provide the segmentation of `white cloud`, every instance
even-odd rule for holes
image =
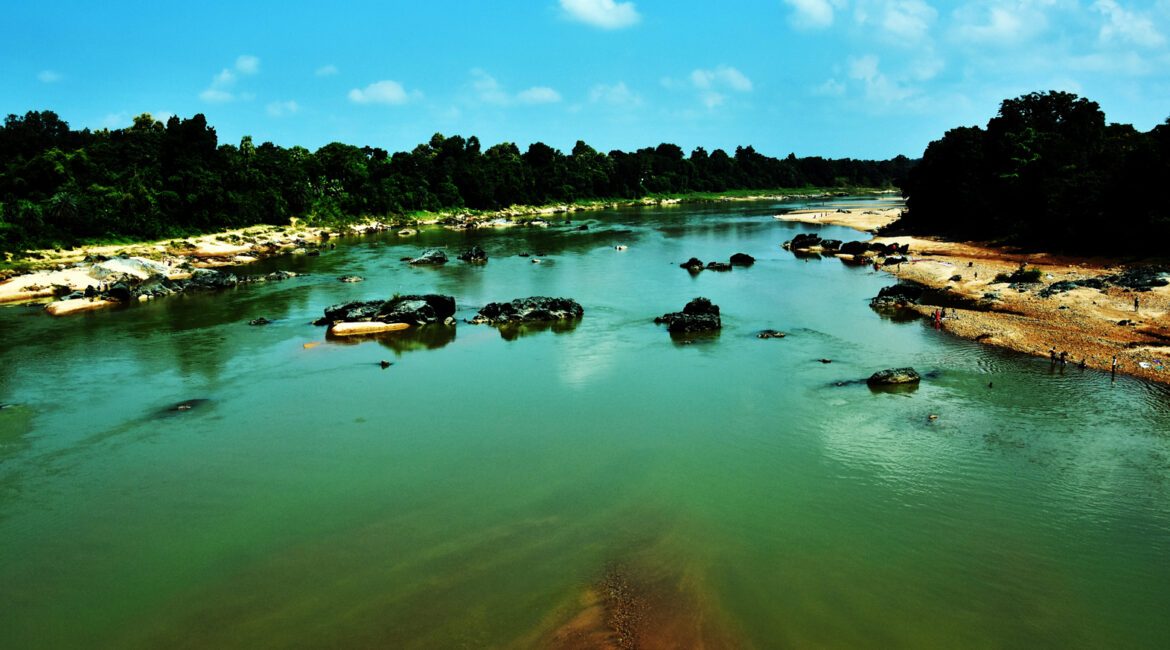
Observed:
[[[61,80],[62,76],[61,74],[51,70],[43,70],[37,74],[37,79],[44,83],[53,83]]]
[[[723,87],[742,92],[751,91],[753,87],[750,79],[733,67],[722,65],[713,70],[695,69],[690,76],[693,85],[700,89],[709,89],[715,87]]]
[[[796,27],[813,29],[826,28],[832,25],[834,20],[834,9],[843,7],[842,0],[783,0],[794,9],[791,20]]]
[[[960,41],[976,44],[1012,45],[1021,45],[1047,28],[1049,22],[1041,7],[1053,4],[1051,0],[1017,0],[1013,2],[1006,0],[997,0],[996,2],[967,5],[955,11],[956,27],[956,34]]]
[[[1151,19],[1147,16],[1126,10],[1113,0],[1099,0],[1093,4],[1091,8],[1108,18],[1108,22],[1101,27],[1099,34],[1100,42],[1107,43],[1115,39],[1147,47],[1155,47],[1163,44],[1166,39],[1155,27]]]
[[[200,99],[209,103],[229,103],[236,99],[235,95],[226,91],[214,88],[208,88],[199,94]]]
[[[887,34],[901,40],[918,41],[927,36],[930,28],[937,17],[937,11],[922,0],[899,0],[886,3],[884,14],[880,24]]]
[[[470,70],[473,77],[472,86],[479,102],[501,106],[506,106],[516,104],[544,104],[560,102],[562,98],[559,92],[551,88],[543,86],[536,86],[513,95],[505,90],[503,86],[493,77],[480,68]]]
[[[636,10],[633,2],[616,2],[612,0],[559,0],[560,6],[573,19],[605,29],[617,29],[631,26],[639,22],[641,17]]]
[[[533,87],[517,94],[516,98],[519,103],[526,104],[532,104],[555,103],[561,101],[561,95],[556,91],[547,87]]]
[[[816,87],[812,91],[814,95],[829,96],[840,96],[844,94],[846,90],[845,84],[835,79],[830,78],[820,85]]]
[[[348,97],[352,102],[362,104],[377,104],[400,105],[405,104],[414,99],[421,97],[421,93],[417,90],[407,93],[400,83],[390,80],[382,80],[369,85],[363,90],[353,89],[348,93]]]
[[[240,75],[253,75],[258,74],[260,61],[257,57],[249,55],[242,55],[237,58],[234,69],[224,68],[214,76],[209,87],[200,93],[199,97],[204,101],[210,103],[227,103],[240,99],[248,101],[254,98],[253,94],[247,93],[234,94],[233,89]]]
[[[851,57],[848,61],[848,76],[852,79],[862,82],[865,90],[865,100],[877,108],[881,108],[896,104],[902,104],[918,93],[915,89],[901,85],[879,71],[879,58],[873,54],[859,57]]]
[[[250,55],[240,55],[237,59],[235,68],[238,72],[245,75],[253,75],[258,73],[260,61],[257,57]]]
[[[300,110],[300,106],[294,101],[289,101],[279,102],[279,101],[270,103],[266,106],[266,110],[269,115],[275,117],[279,117],[296,113]]]
[[[622,107],[633,107],[640,106],[643,102],[641,96],[631,91],[623,81],[611,86],[603,84],[599,84],[592,87],[589,92],[589,100],[593,103],[599,103]]]
[[[335,65],[331,64],[327,64],[318,68],[315,72],[315,76],[330,76],[335,75],[339,73],[339,69]]]
[[[871,80],[878,75],[878,68],[879,60],[877,56],[871,54],[855,58],[850,58],[848,62],[849,70],[848,74],[851,78],[859,80]]]

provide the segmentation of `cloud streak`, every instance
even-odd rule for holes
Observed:
[[[619,29],[632,26],[640,22],[641,18],[635,7],[633,2],[615,2],[615,0],[559,0],[560,5],[565,13],[574,20],[605,29]]]
[[[352,89],[348,94],[349,101],[360,104],[404,105],[415,99],[421,98],[421,91],[412,91],[408,93],[400,83],[392,80],[380,80],[369,85],[364,89]]]
[[[242,99],[246,100],[253,98],[249,93],[234,93],[234,87],[241,76],[251,76],[259,73],[260,59],[251,55],[240,55],[237,59],[233,68],[224,68],[214,76],[210,85],[199,94],[200,99],[208,103],[227,103]]]

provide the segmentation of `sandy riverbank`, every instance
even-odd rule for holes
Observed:
[[[911,237],[878,237],[869,241],[910,247],[909,259],[900,265],[882,266],[882,270],[902,279],[945,291],[948,316],[941,321],[939,329],[983,343],[1047,358],[1052,348],[1069,353],[1065,372],[1075,372],[1082,358],[1089,369],[1108,371],[1116,354],[1121,372],[1170,385],[1170,285],[1141,292],[1111,285],[1103,288],[1079,287],[1045,296],[1040,293],[1058,282],[1098,279],[1118,273],[1126,267],[1117,260],[1028,253],[971,242],[961,243]],[[835,205],[820,212],[806,211],[776,217],[809,223],[829,223],[871,232],[895,219],[901,208],[843,213]],[[1021,264],[1041,270],[1040,282],[1012,287],[1007,283],[995,282],[996,275],[1016,272]],[[938,306],[907,304],[907,308],[929,318]],[[1137,311],[1134,307],[1135,297],[1141,302]]]

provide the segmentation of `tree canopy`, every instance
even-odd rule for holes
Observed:
[[[844,186],[889,187],[898,185],[914,162],[902,156],[886,161],[763,156],[747,145],[731,154],[697,148],[687,157],[679,146],[667,143],[634,151],[601,153],[579,140],[568,155],[540,141],[522,151],[513,143],[499,143],[484,150],[478,138],[436,134],[407,153],[331,142],[314,152],[298,146],[286,148],[244,136],[238,144],[222,143],[201,113],[189,118],[170,117],[164,125],[148,114],[139,115],[127,129],[74,131],[52,111],[30,111],[23,116],[9,115],[0,129],[0,252],[121,238],[152,239],[262,224],[287,224],[290,218],[330,222],[407,214],[414,211],[467,208],[481,210],[593,199],[637,199],[649,194]]]
[[[911,170],[902,186],[908,209],[906,216],[892,226],[891,231],[933,234],[965,239],[994,240],[1045,250],[1088,253],[1135,254],[1154,253],[1170,233],[1170,218],[1155,192],[1170,175],[1170,120],[1143,134],[1130,125],[1108,124],[1098,104],[1065,91],[1034,92],[1005,102],[985,127],[956,127],[928,146],[920,163]],[[1105,227],[1112,236],[1100,236]]]

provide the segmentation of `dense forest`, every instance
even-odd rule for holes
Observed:
[[[762,155],[749,146],[737,148],[734,154],[697,148],[687,157],[679,146],[666,143],[636,151],[600,153],[579,140],[569,155],[537,141],[522,153],[514,143],[500,143],[483,151],[477,137],[435,135],[409,152],[389,153],[383,149],[331,143],[313,152],[299,146],[286,148],[266,142],[257,146],[248,135],[237,145],[219,143],[215,130],[200,113],[187,119],[172,116],[165,124],[144,113],[124,130],[74,131],[52,111],[7,116],[0,135],[0,251],[59,246],[97,240],[163,238],[258,224],[288,224],[291,217],[321,224],[450,209],[496,210],[514,205],[539,205],[594,199],[636,199],[647,195],[813,187],[896,187],[914,162],[902,156],[889,161],[833,160],[816,157],[778,159]]]
[[[1091,253],[1165,255],[1164,244],[1170,240],[1170,216],[1160,190],[1170,177],[1170,119],[1143,134],[1130,125],[1108,124],[1098,104],[1070,93],[1051,91],[1005,100],[985,129],[974,127],[955,128],[928,146],[920,163],[911,170],[902,186],[908,209],[905,216],[886,230],[890,233],[926,233],[967,240],[991,240],[1040,250]]]

